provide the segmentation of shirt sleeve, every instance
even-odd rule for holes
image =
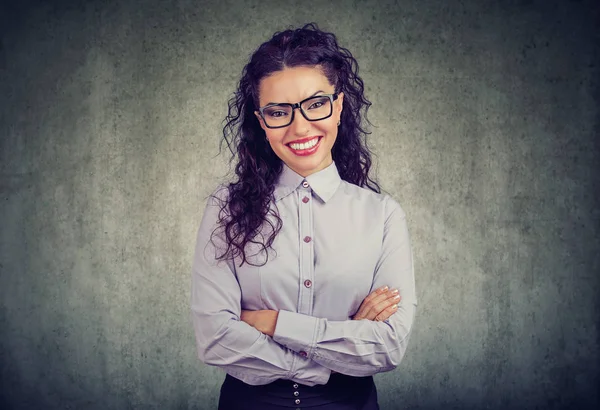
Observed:
[[[387,285],[391,288],[398,288],[401,300],[398,304],[398,310],[386,321],[355,320],[333,321],[289,311],[280,311],[273,338],[277,342],[335,371],[352,376],[367,376],[382,372],[393,370],[402,360],[406,351],[414,319],[417,302],[415,287],[412,252],[405,213],[397,202],[386,195],[386,216],[381,254],[375,269],[372,289]]]
[[[288,379],[307,385],[326,384],[332,371],[276,343],[273,339],[240,320],[241,310],[241,290],[233,269],[231,262],[217,261],[215,256],[222,254],[223,235],[214,235],[211,243],[211,235],[216,227],[220,208],[219,199],[211,196],[206,206],[197,236],[192,272],[191,303],[192,320],[196,339],[198,356],[205,364],[220,367],[233,376],[251,385],[267,384],[278,379]]]

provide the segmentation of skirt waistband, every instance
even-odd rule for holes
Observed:
[[[307,408],[317,407],[326,405],[333,409],[378,409],[376,388],[372,376],[362,377],[354,377],[333,372],[327,384],[323,385],[308,386],[289,380],[281,379],[265,385],[251,386],[229,375],[225,379],[221,390],[220,409],[250,409]]]
[[[331,386],[363,384],[370,384],[373,380],[373,376],[359,377],[351,376],[338,373],[332,373],[328,381],[325,385],[321,385],[309,386],[294,382],[295,381],[284,379],[279,379],[269,384],[275,386],[289,386],[297,384],[306,388],[312,389],[319,388],[324,388],[327,386]]]

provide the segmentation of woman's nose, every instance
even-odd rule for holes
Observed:
[[[295,111],[293,120],[291,124],[290,123],[290,128],[292,132],[298,135],[305,135],[308,131],[310,126],[310,122],[303,116],[299,107]]]

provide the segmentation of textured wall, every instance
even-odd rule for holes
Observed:
[[[251,51],[275,31],[312,21],[338,34],[340,42],[356,55],[372,106],[369,117],[375,125],[370,144],[376,153],[377,175],[384,189],[400,202],[407,213],[413,239],[420,306],[409,352],[397,371],[376,376],[382,409],[524,409],[595,408],[598,404],[599,331],[597,325],[600,261],[599,92],[598,13],[593,1],[317,1],[287,2],[275,1],[221,2],[175,1],[74,2],[5,0],[0,11],[0,173],[0,387],[0,407],[8,409],[215,409],[223,373],[198,362],[189,315],[189,289],[194,241],[206,198],[227,171],[227,155],[216,157],[227,100]]]

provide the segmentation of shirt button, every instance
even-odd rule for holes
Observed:
[[[309,183],[307,181],[303,181],[302,185],[304,188],[308,188],[309,187]]]
[[[303,357],[307,357],[307,353],[304,351],[300,351],[299,354]]]
[[[304,281],[304,285],[306,288],[310,288],[312,285],[312,284],[311,280],[308,280],[308,279]]]
[[[306,196],[304,197],[303,197],[302,201],[303,203],[307,203],[309,200],[310,199]]]
[[[305,244],[306,243],[309,243],[311,241],[311,237],[310,236],[306,236],[304,239]]]
[[[295,402],[295,404],[298,404],[296,405],[300,404],[301,400],[300,402],[300,399],[296,399]]]
[[[297,391],[296,390],[293,394],[295,395],[293,396],[297,396],[295,397],[299,396],[299,392]]]
[[[297,389],[299,387],[298,384],[295,383],[293,386],[294,389]]]

